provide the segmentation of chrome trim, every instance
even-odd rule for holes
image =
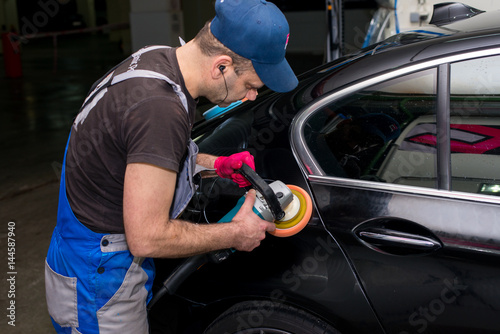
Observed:
[[[309,149],[305,143],[304,132],[304,126],[307,121],[316,110],[331,102],[362,89],[393,78],[438,66],[442,64],[495,55],[500,55],[500,47],[490,49],[470,52],[457,55],[448,56],[412,65],[373,77],[340,90],[325,96],[305,106],[302,110],[298,112],[290,127],[290,142],[292,151],[297,161],[299,166],[306,178],[313,180],[334,180],[337,184],[346,186],[351,185],[355,185],[365,188],[386,190],[391,191],[408,192],[425,195],[480,201],[499,204],[500,200],[490,199],[491,196],[460,193],[439,191],[434,189],[395,185],[382,184],[374,182],[331,177],[326,178],[325,173],[321,168]]]
[[[433,248],[440,245],[440,244],[429,239],[422,237],[418,237],[422,239],[413,238],[409,236],[408,237],[391,235],[380,233],[373,232],[361,231],[360,236],[379,241],[384,242],[388,242],[399,243],[425,248]],[[371,243],[365,239],[361,239],[368,243]]]
[[[327,176],[311,175],[307,175],[308,181],[316,183],[341,187],[383,191],[387,192],[408,194],[416,196],[435,197],[459,200],[474,201],[479,201],[494,204],[500,204],[500,197],[471,193],[442,190],[421,187],[378,182]]]

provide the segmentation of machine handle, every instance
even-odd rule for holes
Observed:
[[[269,185],[249,166],[247,164],[243,163],[239,171],[252,185],[264,198],[268,205],[275,220],[279,220],[283,218],[285,214],[284,210],[282,209],[279,201],[276,195]]]

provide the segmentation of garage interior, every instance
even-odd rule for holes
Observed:
[[[52,333],[53,328],[46,309],[44,282],[44,259],[56,220],[59,179],[64,149],[71,124],[91,85],[109,69],[142,46],[154,44],[179,45],[179,36],[188,42],[214,13],[213,1],[191,0],[120,1],[114,0],[1,0],[0,5],[0,24],[2,35],[2,45],[0,73],[0,150],[2,157],[0,161],[0,257],[5,260],[0,289],[0,306],[7,307],[10,300],[15,300],[16,312],[15,327],[8,325],[5,319],[0,322],[0,333]],[[335,58],[362,48],[373,16],[380,4],[388,1],[363,0],[325,1],[278,0],[274,2],[281,8],[289,20],[291,35],[286,57],[297,75]],[[7,270],[7,244],[9,227],[14,227],[15,237],[14,269]],[[7,298],[9,272],[15,272],[15,299]],[[333,21],[328,21],[328,4],[336,6],[340,4],[339,13],[333,16]],[[337,42],[329,33],[329,24],[339,36]],[[200,103],[200,112],[210,106]]]

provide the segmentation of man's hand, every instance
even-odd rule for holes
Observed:
[[[261,241],[265,238],[267,232],[273,232],[276,228],[275,224],[262,219],[253,212],[253,206],[255,202],[256,196],[255,190],[251,189],[247,194],[244,202],[237,214],[233,218],[232,222],[238,225],[239,230],[241,231],[236,237],[234,248],[241,251],[250,251],[259,246]]]
[[[244,176],[236,172],[242,165],[244,163],[251,167],[255,171],[255,167],[254,158],[249,152],[246,151],[238,153],[228,156],[229,157],[223,156],[219,157],[215,160],[214,167],[217,173],[220,177],[232,179],[235,182],[241,187],[245,187],[250,185],[250,183]]]

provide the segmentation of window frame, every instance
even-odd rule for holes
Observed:
[[[452,63],[490,56],[500,56],[500,47],[473,51],[423,62],[418,64],[408,66],[374,76],[327,94],[305,106],[297,115],[291,125],[290,138],[291,148],[306,179],[312,182],[332,184],[349,187],[375,189],[432,196],[478,200],[490,203],[500,203],[500,198],[489,195],[451,191],[451,180],[452,174],[451,167],[450,132],[450,72]],[[329,104],[374,85],[393,79],[432,68],[437,68],[436,115],[439,143],[436,157],[438,185],[437,189],[353,179],[326,175],[307,146],[304,130],[306,124],[310,117]]]

